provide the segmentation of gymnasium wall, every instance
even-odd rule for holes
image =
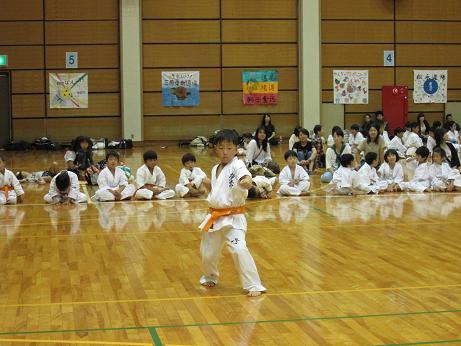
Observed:
[[[381,109],[381,86],[386,85],[406,85],[410,87],[409,108],[409,120],[415,120],[418,112],[425,112],[427,121],[442,120],[445,110],[445,104],[414,104],[412,94],[414,69],[448,69],[448,102],[461,101],[461,0],[322,0],[322,100],[326,103],[333,103],[332,80],[332,69],[369,69],[369,82],[370,94],[368,105],[344,105],[344,125],[348,127],[353,123],[362,123],[363,114]],[[395,50],[396,67],[383,67],[383,54],[384,50]],[[459,121],[461,114],[457,114]]]
[[[0,0],[0,54],[8,54],[12,81],[12,101],[13,135],[15,140],[32,140],[37,137],[47,136],[56,141],[68,140],[82,133],[96,137],[120,138],[121,129],[119,49],[119,0],[81,0],[77,1],[57,0]],[[89,76],[89,109],[49,109],[48,72],[87,72]],[[65,55],[67,51],[79,53],[79,69],[65,70]]]
[[[287,136],[298,122],[298,26],[297,19],[298,7],[297,0],[197,0],[191,1],[169,0],[142,0],[143,54],[143,88],[144,140],[175,139],[188,139],[200,134],[207,136],[220,127],[234,128],[239,131],[254,130],[261,120],[261,114],[267,112],[273,114],[273,122],[279,134]],[[161,105],[161,71],[200,70],[200,106],[187,108],[166,108]],[[277,69],[279,73],[279,104],[275,106],[244,106],[242,102],[241,72],[246,69]]]

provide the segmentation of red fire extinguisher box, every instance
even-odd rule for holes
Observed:
[[[382,108],[384,115],[384,119],[388,125],[388,131],[389,135],[394,135],[395,128],[399,127],[403,128],[407,121],[408,115],[408,86],[382,86]]]

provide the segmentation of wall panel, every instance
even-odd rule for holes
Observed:
[[[118,44],[119,39],[118,36],[119,32],[118,21],[56,21],[46,22],[46,40],[47,44],[59,44],[63,45],[76,44]]]
[[[120,116],[120,93],[118,0],[83,0],[75,3],[61,0],[1,0],[0,8],[0,54],[9,54],[9,69],[11,69],[13,133],[15,140],[32,140],[46,135],[55,141],[69,141],[77,134],[83,134],[119,138],[121,121]],[[89,109],[49,109],[48,79],[50,72],[74,73],[85,72],[89,73]],[[79,69],[65,70],[65,55],[66,51],[77,51],[79,55]],[[105,121],[109,116],[111,121]]]
[[[372,20],[393,20],[394,14],[394,2],[386,0],[346,0],[348,1],[340,0],[322,0],[321,5],[321,19],[339,19]]]
[[[445,104],[414,104],[412,95],[413,83],[413,70],[418,69],[448,69],[448,101],[456,101],[461,98],[461,22],[461,2],[457,0],[443,0],[436,2],[429,0],[410,0],[400,1],[366,0],[349,1],[335,0],[322,0],[322,42],[323,102],[332,102],[332,79],[331,70],[336,69],[369,69],[370,103],[367,105],[345,105],[345,123],[348,127],[353,122],[362,122],[363,113],[381,106],[381,95],[380,90],[383,85],[407,85],[410,90],[409,104],[410,116],[416,118],[417,112],[424,112],[429,120],[442,120],[442,115],[445,110]],[[383,67],[383,50],[395,50],[396,67]]]
[[[97,19],[112,20],[118,20],[119,14],[118,15],[119,1],[115,0],[81,0],[77,1],[59,0],[46,0],[46,20],[93,20]]]
[[[33,22],[0,22],[0,45],[12,45],[16,46],[21,45],[32,45],[43,44],[43,24],[41,21]]]
[[[394,39],[394,23],[390,21],[325,21],[322,26],[322,42],[325,43],[392,43]]]
[[[144,19],[174,19],[193,18],[208,19],[210,18],[215,19],[219,19],[220,15],[219,4],[219,0],[196,0],[192,1],[176,0],[142,0],[142,14]]]
[[[271,20],[259,20],[255,21],[243,20],[223,20],[223,42],[227,43],[236,42],[286,42],[297,43],[297,20],[279,20],[275,21]]]
[[[43,20],[43,0],[2,0],[0,3],[0,21],[5,20],[13,20],[17,21],[26,20]]]
[[[180,21],[172,20],[164,20],[160,21],[150,20],[143,20],[143,43],[186,43],[190,42],[203,43],[220,43],[220,24],[219,20],[209,20],[205,21],[191,20],[184,20]]]
[[[298,117],[298,93],[297,0],[268,0],[263,2],[259,0],[200,0],[192,2],[157,0],[143,0],[143,72],[144,134],[146,140],[187,139],[203,134],[208,135],[222,126],[235,128],[241,131],[254,131],[254,123],[259,123],[262,112],[271,112],[276,120],[282,122],[280,130],[283,135],[290,135]],[[162,107],[161,82],[161,71],[200,71],[200,105],[196,107]],[[275,69],[279,71],[280,104],[276,106],[244,106],[242,94],[242,70]]]

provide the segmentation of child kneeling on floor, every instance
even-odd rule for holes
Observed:
[[[87,202],[87,198],[85,194],[80,191],[80,185],[78,177],[75,173],[68,171],[60,171],[51,181],[49,191],[44,197],[45,202],[52,204],[68,204],[83,203]]]

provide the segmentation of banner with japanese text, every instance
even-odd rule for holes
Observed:
[[[274,70],[261,70],[257,71],[243,71],[242,74],[243,96],[243,102],[245,105],[278,104],[278,71]]]

